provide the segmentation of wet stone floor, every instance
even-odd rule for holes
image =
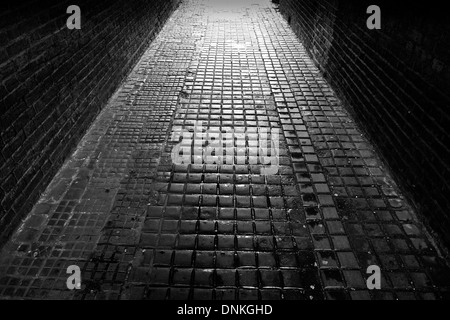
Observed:
[[[97,119],[25,220],[2,250],[0,258],[0,297],[4,299],[281,299],[315,300],[328,299],[449,299],[449,273],[428,234],[367,141],[320,74],[287,23],[269,0],[248,0],[220,2],[216,0],[184,0]],[[214,163],[201,156],[180,163],[172,152],[180,143],[192,150],[205,150],[205,133],[231,133],[222,163]],[[259,156],[258,137],[263,132],[278,133],[276,172],[265,172],[266,162]],[[381,267],[381,290],[369,290],[366,285],[367,269],[371,264]],[[70,265],[81,268],[81,290],[69,290],[66,285]]]

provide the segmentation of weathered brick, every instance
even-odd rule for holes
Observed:
[[[370,30],[366,27],[367,9],[371,1],[314,0],[280,0],[280,10],[304,45],[317,66],[362,127],[379,148],[400,184],[406,188],[423,215],[441,236],[445,243],[450,246],[450,217],[447,210],[450,200],[439,195],[450,193],[448,178],[450,171],[450,135],[447,129],[450,125],[449,109],[450,101],[448,90],[450,82],[450,57],[445,53],[450,48],[446,14],[439,7],[421,3],[407,3],[382,0],[376,3],[381,9],[382,25],[380,30]]]
[[[154,26],[156,16],[164,22],[178,4],[179,0],[126,1],[122,0],[92,2],[84,0],[76,4],[82,9],[82,30],[68,30],[65,26],[67,16],[66,9],[71,3],[67,1],[56,2],[49,6],[38,5],[37,1],[29,0],[22,4],[27,10],[11,9],[10,13],[2,11],[0,27],[0,42],[2,49],[0,55],[0,68],[1,118],[2,156],[16,162],[2,167],[13,173],[18,180],[26,180],[25,185],[8,195],[17,200],[24,187],[36,200],[36,195],[43,191],[49,179],[58,169],[63,160],[67,157],[95,117],[144,51],[149,39],[154,37],[162,25]],[[6,201],[3,206],[10,214],[19,214],[24,203],[16,202],[16,211],[9,210],[12,201]],[[5,225],[21,219],[8,216],[0,226],[0,233],[15,226]],[[31,165],[31,170],[36,173],[27,180],[25,164]],[[14,187],[9,178],[2,185],[9,189]],[[39,164],[46,162],[46,166],[39,171]],[[21,20],[13,16],[20,13]],[[40,152],[50,147],[49,152]],[[1,203],[6,195],[2,194]]]

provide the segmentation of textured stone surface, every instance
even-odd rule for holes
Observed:
[[[76,2],[81,11],[81,30],[69,30],[66,26],[66,20],[70,15],[65,12],[72,2],[68,1],[42,1],[27,0],[2,6],[0,14],[0,223],[0,244],[4,243],[38,199],[62,164],[72,152],[107,101],[131,70],[180,0],[139,0],[130,2],[125,0],[101,0],[96,2],[81,0]]]
[[[450,29],[446,10],[438,3],[379,0],[375,3],[381,8],[381,30],[369,30],[366,26],[367,8],[374,3],[369,0],[352,1],[340,0],[280,0],[280,10],[336,93],[343,101],[381,152],[399,182],[413,200],[420,213],[439,236],[443,247],[450,247],[450,217],[448,210],[450,203],[449,192],[450,163],[449,134],[450,120],[449,113],[450,97],[449,93],[450,81]]]
[[[425,230],[366,140],[326,83],[289,26],[270,1],[234,1],[221,6],[219,1],[187,0],[175,12],[119,90],[105,107],[73,154],[53,180],[45,193],[0,254],[0,295],[5,298],[134,299],[432,299],[448,298],[448,273]],[[197,120],[208,130],[224,130],[227,126],[250,137],[261,128],[280,128],[279,166],[276,175],[261,175],[262,164],[250,164],[251,153],[245,152],[245,163],[223,165],[205,164],[173,164],[171,150],[181,139],[173,137],[176,126],[193,130]],[[366,286],[366,268],[374,263],[382,269],[382,290],[369,291]],[[77,264],[82,270],[82,290],[69,291],[66,287],[66,267]],[[201,137],[193,136],[189,143],[195,146]],[[247,139],[244,148],[250,152],[251,139]],[[239,149],[237,139],[232,151]]]

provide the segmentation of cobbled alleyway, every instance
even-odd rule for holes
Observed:
[[[439,299],[448,297],[449,274],[424,227],[419,221],[376,155],[373,148],[344,109],[274,4],[267,0],[214,1],[185,0],[172,16],[126,80],[103,111],[17,231],[3,249],[0,260],[0,297],[5,298],[87,299],[290,299],[306,300],[335,299]],[[173,163],[172,150],[179,143],[204,150],[206,133],[232,132],[234,145],[227,148],[226,162],[220,165],[208,163],[201,156],[191,163]],[[262,132],[275,132],[279,128],[278,166],[275,174],[264,174],[261,158],[252,153]],[[67,269],[71,264],[81,268],[82,290],[70,290],[66,287]],[[369,290],[366,285],[367,269],[371,264],[381,267],[381,290]]]

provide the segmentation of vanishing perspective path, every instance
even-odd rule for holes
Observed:
[[[20,227],[2,250],[0,258],[0,294],[1,298],[81,299],[440,299],[447,295],[450,282],[448,272],[425,229],[368,142],[321,75],[288,24],[269,0],[212,1],[202,0],[184,0],[105,108]],[[202,154],[206,147],[205,134],[231,133],[231,144],[226,149],[226,164],[209,163],[201,157],[190,164],[173,162],[172,149],[181,142]],[[261,132],[279,132],[277,171],[272,174],[264,174],[258,144]],[[373,264],[381,268],[381,290],[368,290],[366,269]],[[81,290],[68,290],[68,266],[78,266],[81,271]]]

